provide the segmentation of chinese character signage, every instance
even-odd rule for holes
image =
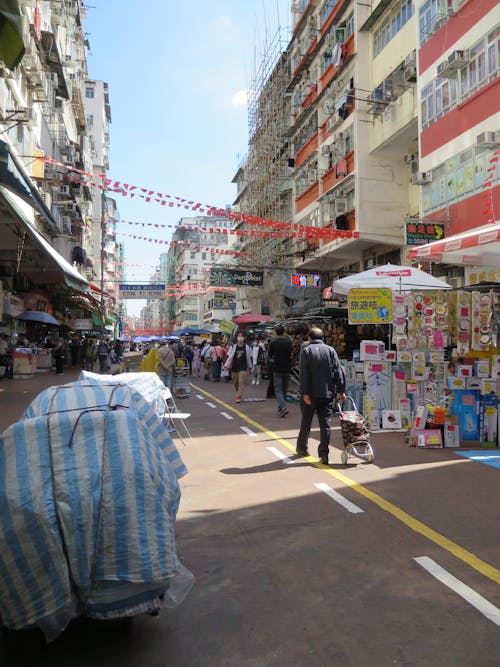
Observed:
[[[423,222],[406,222],[406,243],[410,246],[420,245],[443,239],[445,236],[445,226],[443,223]]]
[[[354,288],[349,291],[348,298],[348,309],[349,323],[354,325],[363,324],[384,324],[391,323],[393,318],[392,309],[392,291],[388,288]]]
[[[120,284],[119,287],[119,299],[161,299],[165,298],[165,284],[146,284],[142,285]]]
[[[210,271],[210,286],[235,286],[258,287],[263,287],[263,271],[238,270],[228,269],[212,268]]]

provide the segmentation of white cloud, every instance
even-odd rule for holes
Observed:
[[[248,92],[246,89],[242,89],[233,94],[231,100],[231,104],[234,108],[238,108],[246,106],[248,98]]]

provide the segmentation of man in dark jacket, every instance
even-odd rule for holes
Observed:
[[[284,417],[288,414],[288,410],[286,406],[286,400],[291,367],[292,343],[290,339],[285,335],[285,327],[280,323],[275,329],[277,336],[271,342],[268,350],[268,354],[272,362],[274,389],[276,397],[278,401],[278,413],[280,417]]]
[[[328,465],[329,459],[330,425],[333,408],[333,403],[338,392],[341,401],[345,401],[345,374],[335,350],[323,342],[324,334],[320,328],[312,327],[309,333],[309,344],[302,349],[300,355],[300,367],[301,425],[297,440],[296,452],[301,456],[308,456],[308,441],[312,420],[316,411],[320,428],[320,441],[318,449],[318,456],[324,465]]]

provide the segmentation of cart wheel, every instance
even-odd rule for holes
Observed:
[[[374,459],[373,454],[368,454],[366,457],[367,464],[368,463],[372,463]]]
[[[348,460],[348,455],[346,451],[345,450],[341,452],[341,461],[343,465],[346,465]]]

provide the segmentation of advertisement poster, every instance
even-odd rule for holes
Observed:
[[[392,291],[387,288],[354,288],[349,290],[348,299],[348,315],[350,324],[387,324],[392,322],[393,318]]]

